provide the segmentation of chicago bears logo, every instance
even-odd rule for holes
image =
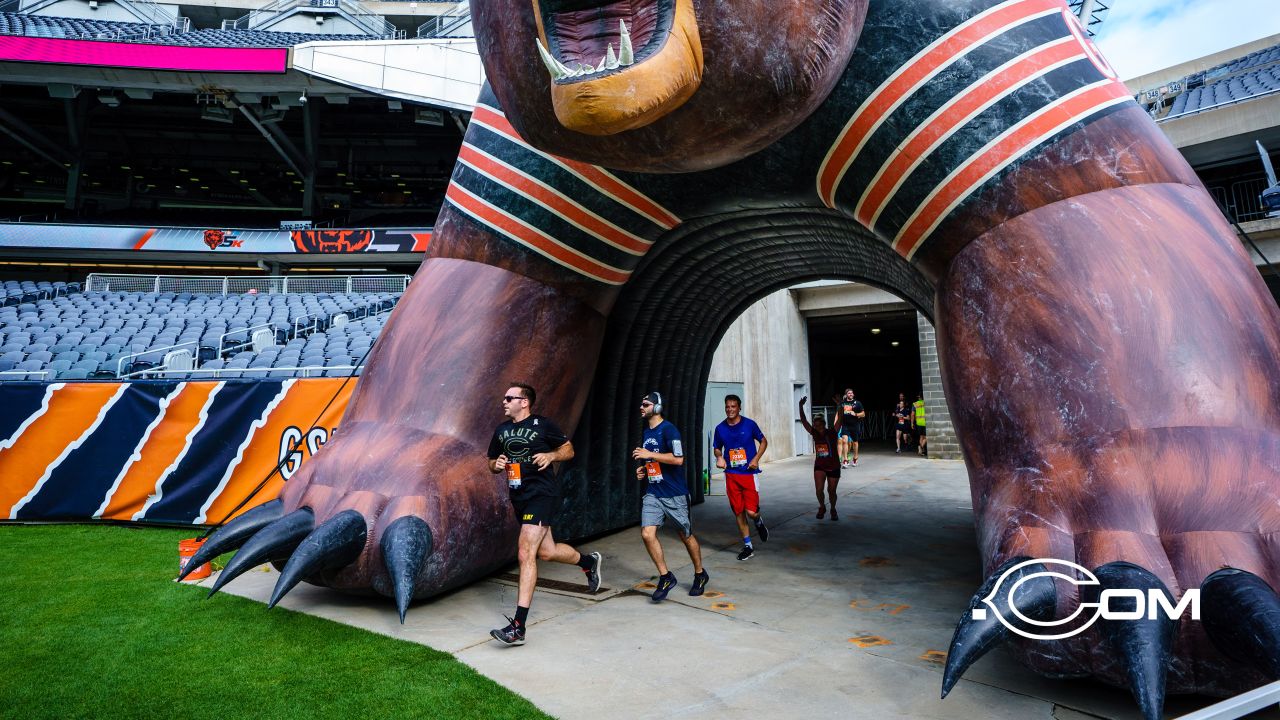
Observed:
[[[206,229],[203,233],[203,243],[212,250],[224,247],[241,248],[243,241],[236,238],[236,235],[229,231],[218,229]]]
[[[374,231],[367,229],[356,230],[348,229],[310,229],[292,231],[291,236],[296,250],[301,253],[352,253],[364,251],[374,240]]]

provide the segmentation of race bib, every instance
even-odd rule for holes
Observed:
[[[827,444],[817,444],[816,447],[817,456],[821,458],[825,458],[830,456],[829,447]]]
[[[653,484],[662,482],[664,480],[660,464],[655,461],[646,461],[644,467],[649,483]]]
[[[729,465],[736,468],[746,466],[747,462],[746,450],[742,448],[731,448],[729,451]]]
[[[506,477],[509,488],[514,489],[520,488],[522,483],[521,463],[508,463],[506,466]]]

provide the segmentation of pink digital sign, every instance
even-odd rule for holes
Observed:
[[[200,72],[229,72],[284,73],[287,68],[288,48],[249,48],[193,47],[87,40],[17,36],[0,36],[0,61],[13,61]]]

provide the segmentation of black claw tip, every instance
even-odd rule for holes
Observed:
[[[993,571],[970,601],[969,608],[958,624],[949,649],[944,670],[941,696],[945,698],[967,669],[990,650],[1006,640],[1010,632],[997,616],[1014,619],[1008,590],[1001,592],[994,586],[1009,569],[1031,559],[1026,557],[1017,557],[1009,560]],[[1013,594],[1013,603],[1023,615],[1036,620],[1046,620],[1052,617],[1056,607],[1056,591],[1052,578],[1042,576],[1021,583]],[[1045,571],[1043,564],[1033,563],[1015,570],[1000,584],[1007,589],[1027,575]],[[984,601],[989,595],[995,607],[994,612]],[[975,619],[973,610],[981,608],[980,619]]]
[[[200,548],[190,559],[178,577],[179,582],[200,566],[222,554],[238,548],[259,530],[283,515],[283,502],[277,499],[253,508],[240,515],[210,535]]]
[[[1162,717],[1167,670],[1172,656],[1172,648],[1177,622],[1158,613],[1155,618],[1147,617],[1134,620],[1112,620],[1104,618],[1099,621],[1100,633],[1118,659],[1126,675],[1128,684],[1145,720],[1158,720]],[[1127,589],[1145,592],[1155,589],[1169,596],[1168,589],[1154,574],[1139,566],[1126,562],[1112,562],[1097,568],[1094,572],[1099,581],[1098,586],[1085,586],[1081,593],[1090,601],[1097,602],[1103,589]],[[1132,598],[1117,597],[1108,604],[1112,610],[1131,611],[1137,607]]]
[[[1224,568],[1209,575],[1201,584],[1201,600],[1202,624],[1211,641],[1226,656],[1255,668],[1273,680],[1280,680],[1280,598],[1269,584],[1253,573],[1233,568]]]
[[[311,531],[314,527],[314,513],[308,508],[299,508],[262,528],[249,539],[221,572],[209,594],[211,596],[236,577],[251,568],[268,561],[288,556]]]
[[[396,603],[402,625],[409,605],[412,599],[415,581],[433,547],[433,538],[430,528],[425,521],[415,516],[404,516],[393,521],[382,534],[380,545],[385,565],[394,587]]]
[[[269,610],[303,579],[321,572],[340,569],[354,561],[364,549],[367,533],[367,525],[364,518],[358,511],[349,509],[335,515],[311,532],[297,547],[283,569],[267,605]]]

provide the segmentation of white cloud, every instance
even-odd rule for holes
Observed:
[[[1280,32],[1280,14],[1275,0],[1113,0],[1111,12],[1099,27],[1095,41],[1122,79],[1129,79]]]

